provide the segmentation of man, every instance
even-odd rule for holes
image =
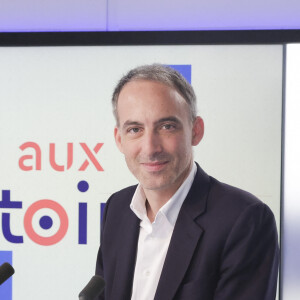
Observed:
[[[114,92],[112,101],[117,124],[114,133],[117,146],[124,155],[129,169],[139,181],[138,186],[132,186],[113,194],[107,202],[102,224],[101,241],[97,262],[96,273],[104,277],[106,283],[105,292],[100,299],[113,300],[169,300],[173,299],[200,300],[275,300],[278,263],[278,247],[276,226],[273,215],[268,207],[249,193],[219,182],[205,173],[193,160],[192,146],[198,145],[204,134],[203,120],[196,113],[196,99],[193,89],[185,79],[176,71],[163,65],[149,65],[133,69],[121,79]]]

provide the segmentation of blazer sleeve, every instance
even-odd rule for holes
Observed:
[[[222,255],[220,271],[220,275],[214,296],[214,300],[275,300],[276,294],[279,253],[277,231],[273,214],[268,206],[260,202],[251,205],[245,209],[237,219],[228,236],[225,245]]]

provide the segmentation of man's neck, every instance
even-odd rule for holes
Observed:
[[[174,193],[171,196],[170,193],[162,193],[162,191],[159,192],[151,190],[146,190],[148,191],[144,191],[147,199],[145,204],[146,206],[147,215],[152,224],[153,220],[154,221],[156,215],[162,206],[165,205],[172,196]]]
[[[192,168],[192,162],[191,165],[186,173],[176,186],[173,187],[173,189],[168,189],[152,190],[144,189],[144,191],[146,198],[147,199],[145,204],[146,206],[147,215],[152,224],[160,208],[166,204],[176,192],[180,187],[186,179],[190,173]]]

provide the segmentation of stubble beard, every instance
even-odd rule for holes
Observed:
[[[192,162],[192,158],[188,160],[183,169],[180,168],[180,164],[175,162],[173,158],[170,154],[164,153],[159,153],[146,159],[143,157],[139,157],[133,164],[128,160],[126,159],[127,166],[131,172],[137,179],[143,188],[154,191],[164,190],[171,186],[176,186],[177,185],[176,189],[178,189],[181,185],[188,175],[191,168]],[[142,164],[145,163],[159,162],[163,162],[168,160],[168,164],[165,169],[155,172],[148,172],[144,170]]]

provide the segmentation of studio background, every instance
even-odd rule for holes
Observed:
[[[0,233],[1,253],[10,253],[16,272],[13,278],[11,299],[74,299],[93,274],[97,252],[99,246],[101,206],[113,192],[137,182],[129,172],[121,154],[116,148],[113,137],[114,122],[110,101],[113,88],[121,76],[131,68],[141,64],[159,62],[164,64],[186,66],[191,74],[191,78],[199,103],[198,111],[205,121],[205,135],[203,141],[194,149],[195,157],[204,170],[221,181],[246,189],[268,204],[273,209],[279,229],[280,213],[282,83],[283,46],[123,46],[105,47],[9,47],[0,49],[0,143],[1,189],[10,191],[11,201],[22,201],[22,209],[0,208],[2,222],[4,213],[9,214],[11,234],[24,237],[22,243],[11,243]],[[28,224],[24,223],[24,218],[32,204],[42,199],[53,200],[61,205],[66,212],[68,220],[66,235],[54,245],[40,245],[28,236]],[[53,236],[65,221],[52,208],[42,208],[35,212],[32,223],[33,230],[39,235],[45,237]],[[87,202],[87,214],[86,243],[79,242],[80,231],[85,229],[83,220],[79,216],[79,205]],[[41,150],[41,170],[36,170],[36,154],[33,148],[19,149],[26,142],[34,142]],[[55,162],[64,169],[57,172],[50,162],[50,143],[55,149]],[[40,221],[45,216],[51,217],[53,223],[48,230]],[[84,193],[78,189],[78,182],[86,181],[90,187]],[[73,159],[71,165],[67,163],[70,154],[67,150],[68,143],[73,145]],[[23,156],[25,166],[32,166],[32,170],[25,170],[19,166]],[[83,147],[84,142],[93,155],[88,156]],[[100,170],[90,157],[95,158],[104,170]],[[92,149],[99,143],[103,144],[98,151]],[[85,170],[79,170],[87,159]]]

